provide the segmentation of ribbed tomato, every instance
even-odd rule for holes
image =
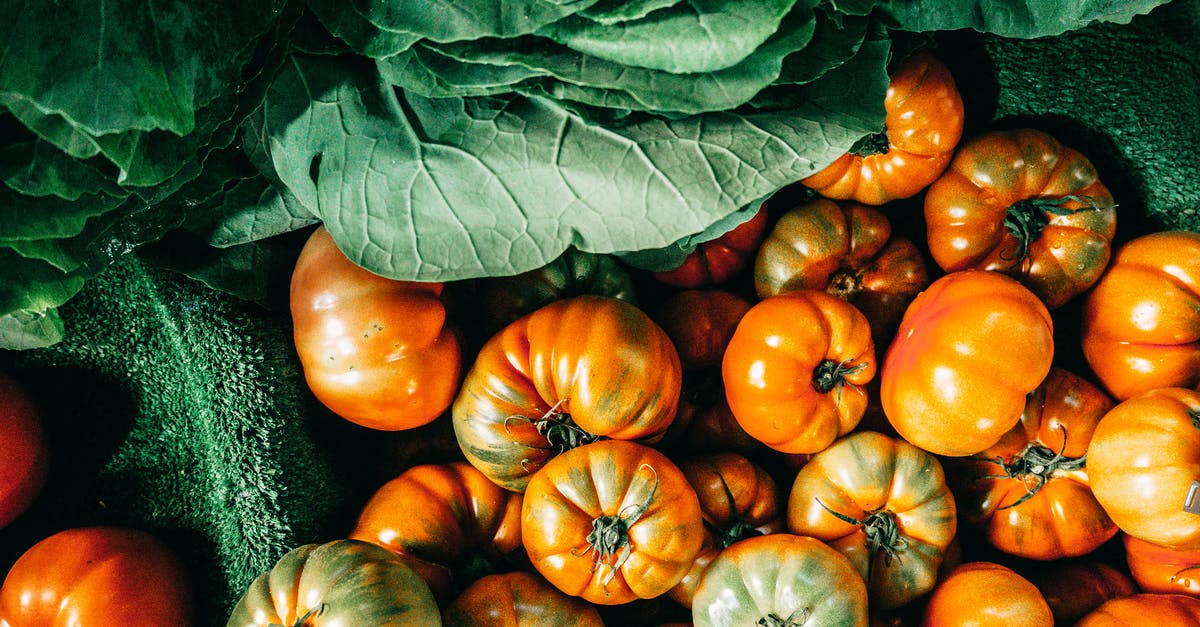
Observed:
[[[825,291],[849,301],[867,317],[878,343],[890,337],[908,305],[929,282],[924,259],[913,242],[901,236],[893,236],[891,224],[887,217],[877,209],[854,203],[843,205],[824,199],[817,199],[788,211],[781,216],[760,247],[754,266],[755,289],[761,298],[805,288]]]
[[[490,627],[603,627],[604,624],[596,607],[581,599],[567,595],[550,584],[537,574],[518,572],[488,575],[476,580],[444,610],[441,623],[447,627],[472,627],[483,625]]]
[[[1028,397],[1018,423],[994,445],[972,457],[947,459],[946,469],[962,518],[983,529],[988,542],[1006,553],[1046,561],[1088,554],[1116,535],[1117,528],[1091,492],[1085,456],[1097,423],[1114,404],[1104,393],[1081,377],[1059,368],[1052,368],[1049,375]]]
[[[990,562],[967,562],[952,571],[937,586],[929,598],[921,623],[922,627],[1011,627],[1018,624],[1024,627],[1054,627],[1053,614],[1044,597],[1031,582],[1003,565]]]
[[[1109,600],[1134,594],[1138,591],[1132,580],[1120,571],[1107,563],[1091,560],[1060,560],[1047,563],[1039,563],[1038,567],[1025,570],[1025,575],[1043,595],[1053,614],[1056,624],[1063,625],[1073,625],[1081,618]]]
[[[862,431],[848,435],[812,457],[798,472],[790,492],[787,508],[787,527],[790,532],[819,539],[847,556],[866,582],[872,607],[890,609],[904,605],[933,588],[941,564],[957,530],[956,506],[937,458],[903,441],[874,432]]]
[[[256,577],[231,614],[226,627],[277,627],[281,625],[309,627],[359,625],[418,625],[434,627],[441,624],[438,607],[428,587],[401,559],[381,547],[362,541],[341,539],[319,545],[315,544],[302,545],[286,553],[270,571]],[[99,624],[122,624],[126,623],[100,622]]]
[[[678,409],[682,373],[677,352],[665,332],[637,307],[620,300],[595,296],[581,296],[552,303],[507,326],[484,345],[464,381],[451,410],[456,436],[466,458],[493,481],[509,490],[522,491],[531,475],[562,450],[602,437],[630,440],[656,441],[670,425]]]
[[[952,75],[943,63],[926,50],[913,53],[903,60],[892,74],[884,103],[886,115],[884,132],[864,138],[847,153],[822,170],[800,181],[825,197],[840,200],[852,199],[865,204],[880,205],[893,200],[911,197],[933,182],[947,166],[962,135],[964,120],[964,106]]]
[[[1054,352],[1053,323],[1045,304],[1016,280],[996,272],[969,270],[946,275],[933,282],[908,308],[893,343],[888,348],[881,371],[881,402],[888,419],[902,437],[925,450],[944,456],[971,456],[992,446],[1019,421],[1026,404],[1026,395],[1037,387],[1049,372]]]
[[[449,407],[458,385],[462,362],[461,348],[455,333],[448,324],[442,284],[398,281],[378,276],[354,264],[342,253],[324,227],[316,228],[301,252],[292,275],[290,298],[296,348],[309,386],[317,398],[335,413],[354,423],[374,429],[399,431],[430,423]]]
[[[1145,592],[1184,594],[1200,598],[1200,550],[1178,550],[1160,546],[1123,533],[1122,539],[1129,571],[1140,588]]]
[[[49,460],[49,453],[40,414],[36,406],[19,384],[6,374],[0,373],[0,451],[5,451],[0,457],[0,530],[5,527],[30,507],[39,494],[46,480]]]
[[[727,345],[741,319],[751,307],[751,303],[744,298],[726,290],[716,289],[694,289],[679,292],[668,297],[654,312],[654,319],[668,335],[678,352],[682,368],[686,371],[710,367],[719,367]]]
[[[861,312],[845,301],[821,291],[804,290],[770,297],[757,303],[743,317],[725,351],[721,372],[727,400],[735,418],[746,432],[772,448],[785,453],[813,453],[821,450],[856,426],[865,412],[867,400],[863,387],[876,373],[875,351],[868,322]]]
[[[851,627],[866,627],[868,620],[866,587],[860,575],[844,556],[816,539],[784,533],[778,533],[748,539],[737,543],[721,552],[709,567],[697,588],[692,606],[693,623],[697,627],[723,627],[737,625],[789,626],[794,625],[833,625]]]
[[[1032,128],[988,132],[963,143],[946,171],[927,191],[924,205],[928,247],[937,264],[949,273],[970,268],[999,271],[1016,277],[1053,310],[1092,286],[1107,268],[1116,227],[1115,203],[1109,191],[1099,180],[1096,170],[1086,157],[1045,133]]]
[[[685,259],[680,266],[672,270],[653,272],[652,276],[660,282],[674,287],[693,288],[722,284],[730,280],[751,262],[765,233],[768,219],[768,208],[764,203],[751,218],[721,236],[699,244]]]
[[[660,596],[679,583],[692,566],[701,546],[703,527],[698,498],[678,467],[658,451],[642,444],[618,440],[604,440],[574,448],[552,459],[532,477],[526,490],[521,516],[524,545],[535,568],[558,589],[597,604],[611,605]]]
[[[521,495],[503,490],[466,462],[455,462],[448,464],[432,464],[412,467],[379,488],[360,511],[357,522],[348,537],[377,544],[400,556],[428,585],[438,599],[448,601],[455,591],[480,576],[479,567],[490,561],[503,565],[521,546]]]
[[[1143,540],[1181,550],[1200,550],[1200,488],[1200,392],[1179,388],[1164,388],[1144,393],[1122,402],[1105,414],[1096,428],[1087,452],[1087,467],[1094,496],[1122,531]]]
[[[1075,627],[1141,627],[1147,625],[1159,627],[1193,627],[1200,624],[1200,599],[1184,595],[1172,594],[1141,593],[1108,601],[1076,623]]]
[[[1142,236],[1127,243],[1115,254],[1109,269],[1085,299],[1082,323],[1082,341],[1084,356],[1100,381],[1119,401],[1152,389],[1166,387],[1200,387],[1200,233],[1169,231]]]

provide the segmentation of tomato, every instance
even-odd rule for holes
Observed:
[[[1087,467],[1095,497],[1122,531],[1143,540],[1181,550],[1200,550],[1200,476],[1200,392],[1178,388],[1165,388],[1151,391],[1121,402],[1102,418],[1094,433],[1087,451]]]
[[[902,606],[933,588],[939,567],[957,530],[956,507],[937,458],[905,442],[874,432],[863,431],[848,435],[816,455],[797,472],[787,503],[787,529],[794,534],[816,537],[847,556],[866,582],[872,607],[888,609]]]
[[[597,608],[583,600],[565,594],[537,575],[525,572],[513,573],[488,575],[474,582],[443,612],[443,624],[448,627],[486,625],[494,627],[604,627]]]
[[[461,588],[481,574],[473,571],[489,561],[503,564],[507,558],[521,547],[521,495],[501,489],[466,462],[414,466],[379,488],[363,507],[349,538],[378,544],[398,555],[424,580],[438,599],[449,600],[455,587]]]
[[[907,309],[895,339],[886,352],[881,373],[881,404],[888,419],[900,435],[917,446],[941,456],[964,456],[976,454],[997,443],[1020,419],[1028,393],[1035,389],[1049,372],[1054,352],[1052,319],[1043,302],[1014,279],[995,272],[970,270],[945,275],[932,283]]]
[[[1020,280],[1053,310],[1091,287],[1106,269],[1111,253],[1111,241],[1116,231],[1116,211],[1111,192],[1099,181],[1095,168],[1086,157],[1043,132],[1029,128],[988,132],[962,144],[946,172],[927,190],[924,206],[928,245],[935,262],[948,273],[971,268],[1004,272]]]
[[[867,317],[878,343],[890,337],[909,303],[929,282],[924,260],[915,245],[907,238],[892,235],[891,223],[881,211],[859,204],[840,205],[825,199],[818,199],[787,211],[781,216],[760,247],[754,266],[755,289],[762,298],[786,292],[804,289],[823,290],[847,300]]]
[[[45,483],[48,469],[49,453],[40,415],[36,406],[17,382],[7,375],[0,373],[0,450],[5,451],[0,457],[0,530],[27,510],[36,499]]]
[[[768,473],[744,456],[729,452],[716,452],[680,462],[679,466],[685,477],[697,494],[705,527],[705,542],[691,569],[681,582],[669,591],[669,596],[685,607],[690,607],[697,586],[705,570],[721,550],[741,540],[748,538],[783,531],[784,524],[780,495],[774,481]]]
[[[467,460],[500,485],[514,491],[523,490],[531,475],[561,450],[602,437],[630,440],[657,441],[670,425],[678,409],[682,372],[677,353],[666,333],[638,308],[621,300],[592,296],[582,296],[554,302],[504,328],[482,347],[451,409],[457,439]]]
[[[1141,593],[1108,601],[1076,623],[1076,627],[1110,627],[1154,625],[1158,627],[1192,627],[1200,623],[1200,599],[1183,595],[1167,594]]]
[[[314,231],[301,252],[292,275],[290,296],[295,345],[309,386],[315,396],[333,412],[354,423],[373,429],[400,431],[430,423],[448,408],[458,385],[462,361],[461,348],[455,332],[448,326],[442,284],[398,281],[378,276],[354,264],[340,251],[327,231],[321,226]]]
[[[1169,231],[1142,236],[1127,243],[1116,254],[1109,269],[1085,299],[1082,320],[1082,345],[1085,358],[1103,385],[1120,401],[1152,389],[1164,387],[1200,387],[1200,233]]]
[[[1081,618],[1108,600],[1135,594],[1137,590],[1133,582],[1114,567],[1102,562],[1094,561],[1061,560],[1042,565],[1038,568],[1029,570],[1026,576],[1041,592],[1050,608],[1057,624],[1072,625]]]
[[[1123,533],[1122,539],[1125,550],[1126,560],[1132,577],[1144,592],[1184,594],[1200,598],[1200,550],[1177,550],[1157,545]]]
[[[725,349],[739,322],[752,305],[749,301],[731,292],[718,289],[686,290],[669,296],[655,311],[654,319],[668,335],[678,352],[682,368],[686,371],[720,365]]]
[[[1049,375],[1028,397],[1018,423],[994,445],[972,457],[947,459],[946,468],[961,516],[970,523],[983,529],[988,542],[1006,553],[1039,560],[1051,560],[1088,554],[1116,535],[1118,529],[1090,491],[1085,457],[1094,429],[1113,403],[1104,393],[1081,377],[1059,368],[1052,368]]]
[[[1044,597],[1033,584],[1007,567],[991,562],[967,562],[954,569],[934,590],[928,601],[921,623],[923,627],[938,627],[952,625],[959,627],[1010,627],[1017,624],[1026,627],[1054,627],[1054,620],[1051,610]]]
[[[481,281],[482,310],[493,333],[521,317],[557,300],[589,294],[621,299],[636,304],[637,300],[631,276],[615,258],[609,255],[590,253],[571,248],[555,260],[540,268],[513,276],[488,278]]]
[[[852,199],[864,204],[881,205],[893,200],[911,197],[933,182],[947,166],[962,135],[964,120],[964,106],[952,75],[942,62],[926,51],[917,51],[905,58],[891,75],[884,103],[886,115],[884,132],[861,139],[851,150],[825,168],[801,181],[824,197],[840,200]]]
[[[694,288],[725,283],[735,276],[751,262],[765,233],[768,219],[768,208],[764,203],[751,218],[721,236],[699,244],[685,259],[681,265],[675,269],[650,273],[656,280],[667,285],[683,288]]]
[[[721,552],[708,568],[697,589],[692,606],[693,623],[698,627],[742,625],[763,625],[774,627],[793,625],[831,625],[865,627],[868,623],[866,587],[861,577],[846,557],[814,538],[780,533],[751,538],[733,545]]]
[[[658,446],[661,450],[689,454],[717,451],[728,451],[746,454],[760,454],[768,449],[763,443],[746,433],[729,408],[719,370],[712,371],[704,370],[684,374],[683,387],[678,414]]]
[[[226,627],[265,627],[282,625],[312,627],[350,625],[440,625],[440,617],[437,605],[428,587],[403,561],[381,547],[357,540],[338,539],[328,543],[303,545],[288,552],[269,571],[255,578],[232,612]]]
[[[526,490],[521,517],[525,548],[535,568],[558,589],[596,604],[611,605],[660,596],[678,583],[690,569],[701,546],[703,526],[698,498],[677,466],[658,451],[639,443],[617,440],[602,440],[567,451],[551,460],[531,478]]]
[[[867,320],[855,307],[834,296],[811,289],[769,297],[754,305],[741,320],[725,351],[722,368],[726,397],[735,418],[747,433],[774,449],[786,453],[812,453],[823,449],[856,426],[866,409],[867,399],[862,387],[874,377],[876,369],[875,350]]]
[[[9,571],[0,590],[0,627],[48,627],[62,625],[120,625],[124,627],[154,627],[190,625],[194,621],[190,584],[183,564],[171,549],[147,532],[124,527],[98,526],[65,530],[39,541],[18,558]]]

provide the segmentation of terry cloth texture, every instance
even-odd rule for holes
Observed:
[[[29,545],[57,530],[91,524],[124,524],[156,532],[184,557],[193,578],[201,625],[220,625],[249,582],[295,545],[334,539],[347,533],[357,509],[377,486],[409,465],[453,456],[453,440],[444,417],[428,429],[400,434],[370,433],[330,415],[307,392],[294,352],[286,310],[264,310],[133,258],[118,262],[63,308],[67,339],[49,349],[0,353],[0,367],[22,383],[41,407],[50,434],[53,458],[50,482],[33,509],[0,533],[0,573]],[[1097,25],[1063,36],[1025,41],[958,32],[937,37],[941,55],[955,73],[968,108],[968,132],[1027,124],[1050,132],[1091,158],[1118,201],[1121,239],[1161,228],[1200,228],[1200,2],[1178,0],[1126,25]]]

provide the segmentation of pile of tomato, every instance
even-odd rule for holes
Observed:
[[[963,137],[963,104],[950,73],[934,55],[918,51],[896,66],[886,103],[888,130],[765,204],[751,220],[698,248],[675,270],[651,273],[627,268],[613,257],[572,251],[538,271],[461,286],[395,281],[370,274],[348,261],[324,229],[315,230],[296,263],[291,294],[296,346],[310,390],[334,413],[370,429],[398,432],[442,423],[456,453],[440,463],[416,464],[376,490],[344,539],[295,548],[250,586],[228,625],[573,624],[692,622],[697,625],[1200,625],[1200,233],[1158,231],[1117,244],[1117,203],[1086,156],[1039,129],[1003,129]],[[25,625],[38,605],[0,588],[0,624]],[[923,217],[894,213],[889,205],[908,198],[923,203]],[[0,495],[0,523],[28,497]],[[12,569],[38,568],[37,554]]]

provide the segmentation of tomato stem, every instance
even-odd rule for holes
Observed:
[[[890,567],[893,560],[900,561],[900,554],[908,549],[908,540],[902,535],[894,514],[882,508],[868,513],[866,518],[859,520],[831,509],[823,504],[819,499],[815,499],[823,509],[843,522],[859,526],[865,535],[869,559],[866,579],[869,584],[877,555],[882,552],[885,567]]]
[[[1002,226],[1018,241],[1013,257],[1002,257],[1016,264],[1022,262],[1027,258],[1030,246],[1039,238],[1045,227],[1049,225],[1051,215],[1059,216],[1072,214],[1079,210],[1066,207],[1067,203],[1074,202],[1085,204],[1085,208],[1096,210],[1102,209],[1093,197],[1087,196],[1066,195],[1058,197],[1038,197],[1023,199],[1012,204],[1007,210]]]
[[[639,468],[647,468],[654,476],[650,493],[642,503],[632,506],[632,512],[621,511],[616,514],[597,517],[592,522],[592,529],[586,537],[587,546],[584,552],[570,551],[577,558],[591,553],[593,562],[593,572],[603,567],[609,567],[609,572],[601,584],[606,587],[615,577],[620,569],[628,559],[632,551],[627,529],[640,518],[649,507],[655,496],[659,482],[657,472],[646,463]]]
[[[727,548],[738,541],[755,536],[762,535],[762,532],[744,520],[738,512],[736,500],[723,476],[720,476],[721,484],[726,496],[730,512],[729,513],[730,519],[734,521],[727,529],[717,529],[722,548]]]
[[[831,275],[827,285],[826,292],[847,301],[851,300],[861,292],[863,288],[862,272],[852,268],[842,268]]]
[[[1030,443],[1010,461],[1006,462],[1003,458],[998,456],[993,460],[988,460],[1002,467],[1003,474],[981,476],[976,479],[1016,479],[1022,481],[1027,492],[1016,501],[997,509],[1006,509],[1018,506],[1034,496],[1056,473],[1074,471],[1086,466],[1086,455],[1078,458],[1071,458],[1063,455],[1067,441],[1067,429],[1060,425],[1063,436],[1063,444],[1059,451],[1055,452],[1039,443]]]
[[[851,366],[849,359],[839,362],[827,359],[822,362],[814,369],[812,383],[813,387],[822,395],[837,388],[837,399],[840,403],[841,387],[847,383],[844,378],[858,373],[867,367],[868,362],[864,362]]]
[[[861,138],[852,145],[849,151],[852,154],[862,157],[866,157],[879,154],[884,154],[889,151],[891,146],[886,129],[882,131],[867,135]]]
[[[548,445],[544,447],[528,446],[542,450],[557,449],[560,453],[587,444],[603,439],[603,437],[592,434],[577,426],[573,421],[568,413],[560,411],[567,399],[561,399],[540,417],[536,419],[521,415],[508,416],[505,420],[505,430],[511,421],[524,421],[533,425],[539,435],[545,439]]]
[[[322,615],[326,605],[322,603],[311,609],[297,620],[291,627],[305,627],[312,618]],[[270,623],[267,627],[284,627],[286,626]]]
[[[757,625],[764,627],[798,627],[809,621],[811,614],[811,608],[804,607],[795,611],[786,618],[781,618],[777,613],[771,613],[757,621]]]

